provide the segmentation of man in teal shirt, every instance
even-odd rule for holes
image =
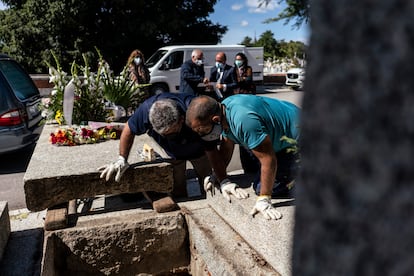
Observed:
[[[186,123],[206,141],[222,139],[218,155],[208,155],[210,162],[214,169],[215,176],[220,183],[221,190],[226,189],[228,183],[226,169],[231,157],[235,143],[248,148],[260,162],[259,177],[253,186],[258,197],[256,204],[252,211],[253,215],[259,211],[268,219],[281,219],[281,214],[271,205],[271,196],[280,196],[288,194],[293,185],[299,163],[299,156],[297,146],[297,142],[299,138],[299,108],[292,103],[269,98],[243,94],[227,97],[221,104],[208,96],[201,96],[193,100],[188,108],[186,115]],[[237,192],[240,188],[236,185],[232,190]]]

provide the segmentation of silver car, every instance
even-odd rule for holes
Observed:
[[[41,122],[42,118],[39,106],[41,99],[39,91],[32,80],[29,75],[17,62],[6,55],[0,53],[0,154],[22,149],[34,143],[38,140],[41,130]]]

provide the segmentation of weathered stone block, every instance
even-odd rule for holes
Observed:
[[[61,275],[137,275],[141,273],[166,275],[170,271],[183,267],[188,267],[190,263],[188,241],[188,234],[184,216],[177,212],[165,214],[147,213],[140,213],[135,212],[121,216],[117,214],[110,214],[104,218],[92,219],[72,228],[50,232],[45,236],[45,253],[43,261],[42,276]]]
[[[128,161],[131,166],[125,173],[119,183],[112,180],[106,181],[100,178],[100,173],[96,168],[114,161],[118,158],[119,140],[112,140],[99,143],[76,146],[56,146],[49,143],[49,134],[55,131],[56,126],[45,125],[24,176],[24,185],[27,208],[32,211],[38,211],[74,199],[91,197],[102,194],[110,194],[133,193],[144,191],[171,192],[173,187],[172,165],[164,161],[170,158],[157,143],[148,135],[136,136]],[[143,148],[144,143],[149,144],[162,158],[152,162],[145,162],[137,152]]]

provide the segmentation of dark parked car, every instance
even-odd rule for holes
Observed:
[[[41,131],[40,123],[42,119],[41,112],[39,106],[41,99],[39,91],[28,74],[15,60],[4,54],[0,54],[0,154],[17,150],[22,149],[36,142]]]

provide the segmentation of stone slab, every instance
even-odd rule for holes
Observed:
[[[0,260],[2,259],[3,255],[5,252],[11,230],[10,224],[10,220],[8,210],[8,205],[7,201],[0,201]]]
[[[219,215],[224,220],[245,240],[279,273],[287,276],[292,274],[292,253],[294,218],[294,199],[272,199],[273,204],[282,215],[282,219],[278,220],[266,220],[261,214],[257,214],[254,218],[249,214],[253,207],[257,198],[250,184],[252,180],[252,176],[241,174],[233,174],[231,179],[245,189],[250,194],[249,198],[240,200],[233,198],[231,203],[225,200],[218,189],[216,188],[214,197],[209,192],[207,195],[207,202]]]
[[[189,232],[190,247],[192,263],[197,265],[192,265],[192,275],[281,275],[271,267],[265,259],[261,256],[211,208],[207,207],[188,211],[186,215]],[[205,271],[197,271],[197,267],[202,269]]]
[[[114,161],[118,158],[119,140],[111,140],[99,143],[76,146],[56,146],[49,143],[49,135],[56,130],[57,125],[45,125],[24,176],[24,186],[27,208],[32,211],[40,211],[52,206],[66,202],[73,199],[92,197],[102,194],[111,194],[132,193],[144,191],[171,192],[173,187],[172,166],[167,162],[170,157],[165,152],[152,138],[147,135],[136,136],[128,161],[131,165],[119,182],[112,180],[106,181],[101,178],[97,168]],[[144,162],[138,151],[142,150],[144,142],[151,146],[159,156],[157,160],[150,162]]]

